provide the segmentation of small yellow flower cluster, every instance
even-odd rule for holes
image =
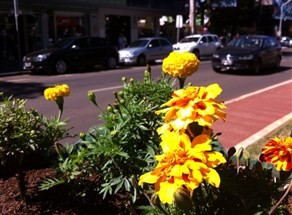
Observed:
[[[260,160],[266,162],[273,163],[276,169],[276,170],[281,171],[281,170],[285,171],[289,171],[292,170],[292,137],[285,137],[281,139],[277,137],[271,139],[267,142],[262,150],[261,157],[260,155]]]
[[[67,96],[70,94],[70,89],[68,85],[67,84],[63,84],[61,85],[55,85],[55,87],[51,87],[46,89],[44,92],[44,96],[46,100],[51,101],[56,101],[58,97],[62,97]]]
[[[162,68],[163,72],[164,72],[174,77],[178,77],[183,79],[191,75],[197,71],[199,67],[200,62],[197,58],[195,54],[187,52],[171,52],[168,57],[163,60]]]

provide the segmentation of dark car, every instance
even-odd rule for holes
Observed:
[[[279,68],[282,57],[281,46],[274,37],[259,35],[251,35],[249,36],[241,36],[232,40],[228,45],[223,48],[216,51],[212,58],[212,67],[214,71],[219,72],[229,70],[243,70],[250,71],[254,73],[259,73],[262,68],[266,68],[270,67]]]
[[[59,41],[49,48],[34,52],[30,53],[23,57],[23,70],[31,70],[32,73],[45,72],[51,72],[61,74],[68,72],[70,69],[74,69],[80,67],[92,67],[96,65],[102,65],[110,69],[114,69],[117,64],[119,59],[119,55],[117,50],[114,45],[111,44],[111,42],[104,38],[98,37],[71,37]]]

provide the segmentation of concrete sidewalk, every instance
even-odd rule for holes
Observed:
[[[247,95],[225,102],[227,107],[227,115],[226,122],[219,120],[213,124],[214,133],[222,132],[222,136],[219,136],[219,140],[227,149],[233,146],[237,148],[241,146],[245,147],[257,141],[288,121],[292,120],[292,80],[289,80],[280,84],[257,91],[251,94]]]

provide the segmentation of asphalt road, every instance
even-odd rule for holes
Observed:
[[[98,117],[100,113],[87,98],[87,92],[90,90],[95,92],[98,103],[103,110],[110,104],[114,103],[114,97],[113,92],[121,90],[122,84],[121,77],[133,78],[137,80],[142,80],[145,67],[127,67],[123,66],[117,69],[107,71],[97,68],[95,71],[85,72],[81,70],[70,74],[54,76],[40,75],[39,76],[26,74],[2,77],[0,77],[0,90],[7,95],[12,95],[15,97],[27,99],[27,108],[31,107],[48,117],[58,114],[58,110],[56,104],[45,100],[43,96],[43,92],[45,88],[58,84],[66,83],[70,86],[71,92],[70,96],[65,98],[63,119],[68,119],[68,125],[74,127],[72,133],[86,132],[91,126],[102,123]],[[285,49],[283,55],[280,71],[277,72],[268,70],[259,75],[228,73],[215,73],[212,69],[209,60],[203,60],[197,73],[187,79],[186,83],[190,82],[194,85],[201,86],[205,86],[214,83],[218,83],[223,89],[220,99],[227,101],[263,88],[277,84],[292,78],[292,49]],[[151,65],[153,79],[157,79],[161,73],[161,64]]]

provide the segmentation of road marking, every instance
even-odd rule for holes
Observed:
[[[118,89],[123,87],[123,85],[119,85],[119,86],[110,87],[98,89],[89,90],[93,92],[98,92],[110,90]]]
[[[233,99],[226,101],[225,104],[229,104],[234,102],[239,101],[254,95],[267,91],[271,89],[273,89],[280,86],[287,84],[291,82],[292,84],[292,80],[288,80],[268,87],[258,90],[248,94],[243,95]]]
[[[274,130],[278,128],[291,120],[292,120],[292,113],[289,113],[289,114],[285,116],[271,124],[254,134],[248,138],[242,141],[235,146],[235,147],[237,150],[242,147],[244,148],[248,147],[248,146],[253,144],[257,141],[264,137],[270,133]]]
[[[13,79],[7,81],[9,82],[20,82],[30,80],[30,78],[24,78],[22,79]]]

